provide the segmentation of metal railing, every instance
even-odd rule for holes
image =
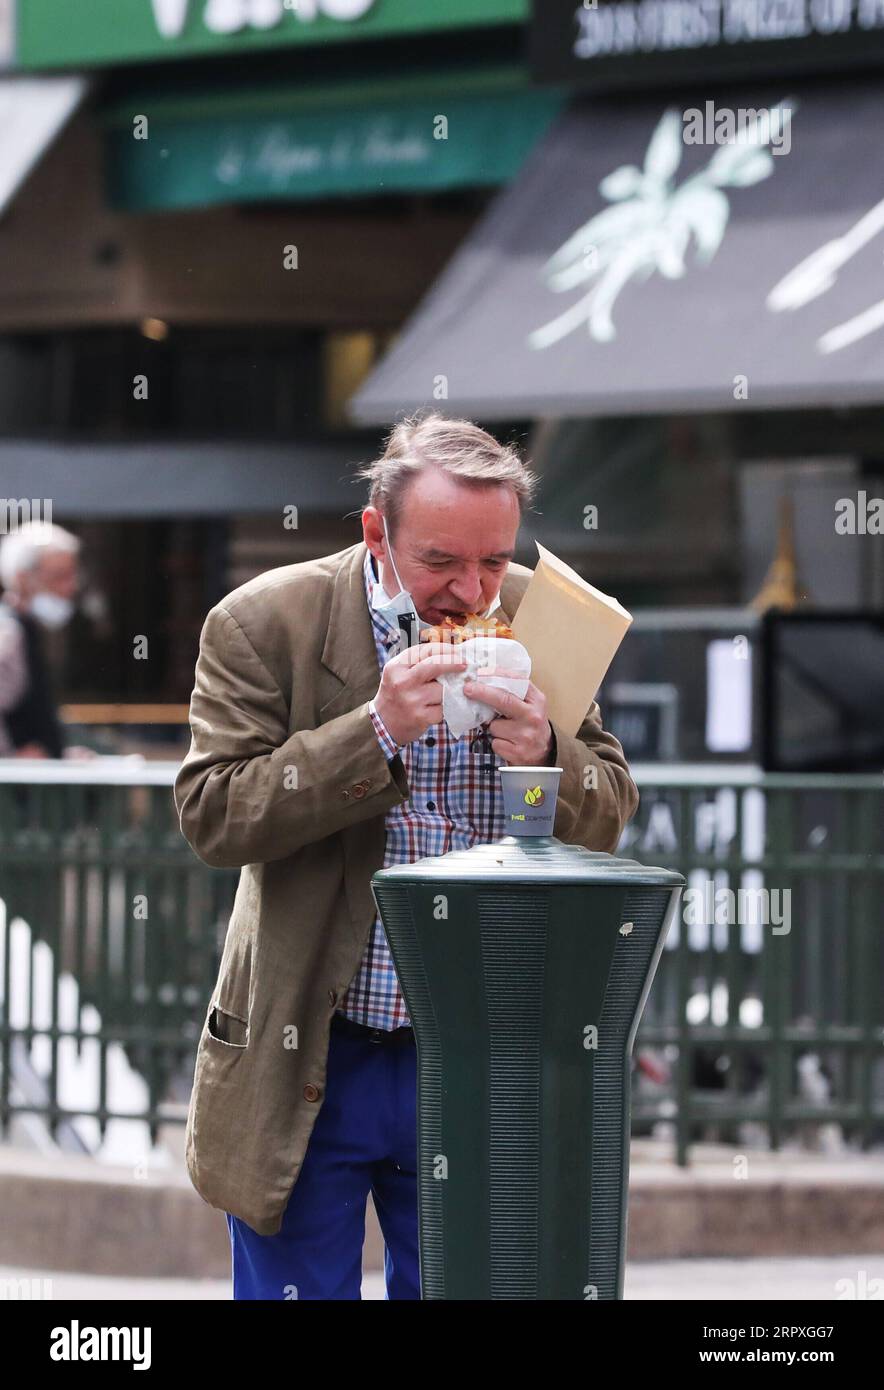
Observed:
[[[687,1163],[690,1142],[707,1135],[741,1145],[760,1125],[770,1146],[778,1149],[788,1136],[808,1136],[867,1147],[884,1139],[884,941],[881,918],[884,841],[881,780],[875,776],[766,774],[746,767],[632,768],[642,794],[640,810],[623,837],[619,852],[679,870],[688,879],[680,913],[672,927],[636,1041],[635,1056],[650,1048],[654,1082],[635,1086],[633,1125],[664,1119],[674,1128],[678,1163]]]
[[[643,1134],[662,1124],[674,1137],[678,1162],[686,1163],[691,1143],[706,1134],[741,1143],[752,1124],[774,1148],[803,1126],[839,1125],[846,1139],[865,1147],[884,1137],[884,945],[881,908],[884,851],[880,780],[875,777],[764,775],[751,767],[634,767],[642,806],[623,837],[619,853],[685,873],[689,891],[667,942],[635,1044],[634,1130]],[[179,764],[105,759],[89,763],[0,761],[0,1134],[15,1115],[40,1115],[60,1144],[89,1148],[82,1135],[90,1122],[101,1140],[113,1120],[141,1120],[155,1142],[160,1124],[184,1120],[196,1044],[216,973],[239,872],[206,868],[181,837],[170,789]],[[138,1084],[120,1084],[121,1069]]]
[[[94,1117],[103,1142],[109,1121],[137,1118],[147,1122],[152,1144],[162,1122],[184,1120],[197,1040],[215,978],[238,872],[210,870],[197,859],[181,836],[170,788],[179,764],[105,758],[91,762],[0,762],[0,904],[6,905],[0,938],[0,1131],[5,1135],[12,1113],[43,1115],[54,1138],[79,1117]],[[14,1044],[25,1048],[44,1092],[36,1098],[33,1073],[26,1089],[16,1081]],[[144,1085],[126,1084],[127,1070]]]

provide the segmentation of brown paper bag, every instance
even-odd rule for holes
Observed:
[[[511,625],[514,637],[526,647],[532,660],[531,681],[547,696],[549,717],[571,734],[576,734],[587,714],[614,655],[633,620],[632,615],[613,598],[596,589],[550,551],[535,540],[540,558]]]

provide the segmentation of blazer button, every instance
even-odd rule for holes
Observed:
[[[366,788],[361,782],[352,786],[352,794],[355,799],[361,799],[365,797],[366,793]]]
[[[311,1084],[306,1084],[303,1090],[303,1094],[305,1099],[312,1102],[318,1099],[319,1091],[315,1085]]]

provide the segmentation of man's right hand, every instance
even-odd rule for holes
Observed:
[[[468,662],[457,654],[457,644],[438,642],[420,642],[385,662],[379,687],[374,701],[376,709],[391,736],[400,744],[407,744],[418,738],[431,726],[443,719],[442,694],[444,690],[437,677],[444,672],[466,671]]]

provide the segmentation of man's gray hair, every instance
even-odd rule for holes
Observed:
[[[515,448],[502,444],[479,426],[465,419],[449,418],[436,412],[426,415],[418,412],[394,425],[387,439],[382,456],[356,470],[355,476],[370,481],[369,504],[381,510],[387,518],[391,533],[396,529],[405,492],[411,480],[429,466],[441,469],[467,485],[479,487],[495,484],[509,486],[515,494],[522,514],[533,504],[539,476],[527,468]]]
[[[5,535],[0,543],[0,582],[6,590],[14,587],[17,576],[21,573],[34,570],[45,553],[59,551],[76,554],[81,550],[81,540],[65,529],[52,523],[41,521],[31,521],[23,524]]]

